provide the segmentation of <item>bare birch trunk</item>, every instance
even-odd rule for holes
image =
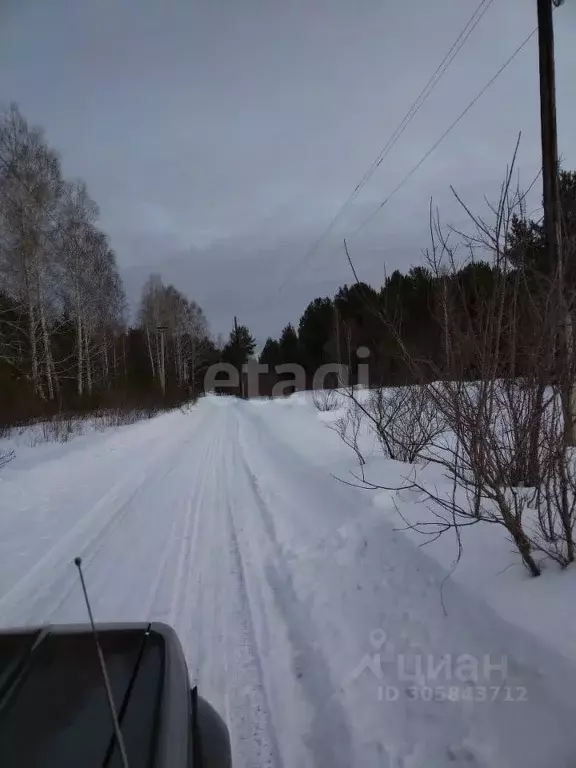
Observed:
[[[109,362],[107,346],[107,341],[105,331],[104,334],[102,352],[103,360],[104,376],[106,384],[106,388],[109,390],[111,387],[110,375],[109,366]]]
[[[80,397],[83,393],[83,339],[82,324],[80,315],[78,312],[76,323],[76,335],[77,357],[77,392]]]
[[[86,380],[87,390],[90,395],[92,394],[93,388],[91,364],[90,355],[88,334],[85,331],[84,336],[85,351],[86,373]]]
[[[50,401],[54,400],[54,392],[55,392],[52,372],[54,368],[51,350],[50,340],[46,323],[45,314],[41,299],[39,302],[39,315],[42,338],[44,350],[44,356],[46,372],[46,378],[48,390],[48,397]],[[38,287],[38,294],[40,295],[39,285]]]
[[[38,355],[36,333],[36,325],[34,304],[31,295],[29,294],[28,304],[29,324],[30,347],[31,355],[31,374],[34,391],[44,399],[45,397],[39,376]]]

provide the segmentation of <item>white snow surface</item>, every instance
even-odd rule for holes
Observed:
[[[144,422],[76,438],[64,446],[16,447],[17,457],[0,472],[0,623],[4,626],[88,620],[72,558],[82,556],[93,609],[98,621],[164,620],[176,629],[186,653],[191,680],[228,721],[235,767],[330,768],[365,766],[384,768],[427,768],[484,766],[494,768],[568,768],[576,765],[576,584],[573,572],[547,573],[533,581],[518,567],[503,535],[492,526],[468,530],[463,561],[447,580],[454,555],[447,540],[422,549],[414,534],[403,532],[393,505],[399,503],[407,516],[418,501],[406,494],[366,492],[339,482],[354,466],[353,456],[329,427],[331,412],[317,414],[308,395],[283,400],[242,402],[228,397],[205,397],[187,413],[176,411]],[[407,467],[372,455],[368,465],[372,476],[396,485]]]

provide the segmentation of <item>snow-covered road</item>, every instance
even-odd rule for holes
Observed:
[[[395,768],[458,766],[548,768],[575,766],[576,670],[560,655],[544,650],[533,637],[501,620],[484,602],[449,581],[439,597],[445,571],[381,517],[366,494],[337,482],[322,461],[334,446],[320,422],[305,430],[307,444],[295,449],[298,420],[311,419],[310,412],[289,411],[282,403],[240,402],[230,398],[205,398],[187,413],[176,412],[128,427],[78,440],[37,460],[17,460],[0,475],[0,620],[3,625],[87,620],[72,558],[81,554],[97,621],[164,620],[175,627],[183,643],[192,679],[230,724],[235,766],[294,768],[368,766]],[[291,440],[284,437],[287,421],[292,422]]]

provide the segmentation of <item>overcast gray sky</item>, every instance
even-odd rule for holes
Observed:
[[[101,225],[110,235],[131,297],[136,297],[149,271],[156,270],[203,305],[215,333],[228,331],[235,313],[262,339],[298,317],[311,297],[330,293],[350,276],[340,243],[386,197],[536,25],[536,0],[496,0],[436,90],[324,246],[299,271],[291,271],[347,198],[477,6],[478,0],[85,0],[0,0],[0,101],[16,100],[30,121],[44,125],[49,140],[61,153],[66,175],[84,177],[101,210]],[[449,222],[461,216],[450,197],[449,184],[454,184],[474,206],[495,193],[519,131],[523,131],[520,159],[521,178],[528,185],[539,167],[539,126],[536,42],[534,38],[482,99],[381,213],[350,243],[361,277],[378,284],[386,271],[416,264],[427,241],[427,206],[432,195]],[[576,168],[576,0],[568,0],[556,13],[559,144],[566,168]]]

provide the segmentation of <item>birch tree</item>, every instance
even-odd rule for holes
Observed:
[[[144,287],[139,312],[139,322],[145,336],[152,375],[164,390],[164,381],[165,369],[169,370],[179,387],[191,389],[192,395],[196,393],[198,371],[205,358],[206,345],[204,343],[208,337],[208,326],[204,313],[197,303],[189,299],[172,285],[165,286],[158,274],[152,274]]]
[[[48,147],[40,130],[30,127],[14,104],[7,111],[0,114],[0,209],[2,213],[2,233],[0,243],[0,274],[7,295],[25,311],[27,318],[27,343],[29,355],[28,374],[35,392],[44,398],[54,399],[57,384],[50,338],[49,325],[53,305],[54,237],[58,224],[56,215],[63,188],[59,156]]]
[[[89,196],[84,182],[67,183],[60,211],[60,256],[59,260],[60,276],[60,297],[63,305],[75,328],[76,386],[77,394],[81,396],[84,392],[89,375],[86,369],[86,360],[88,309],[90,303],[91,277],[91,253],[93,249],[94,224],[98,214],[97,206]]]

